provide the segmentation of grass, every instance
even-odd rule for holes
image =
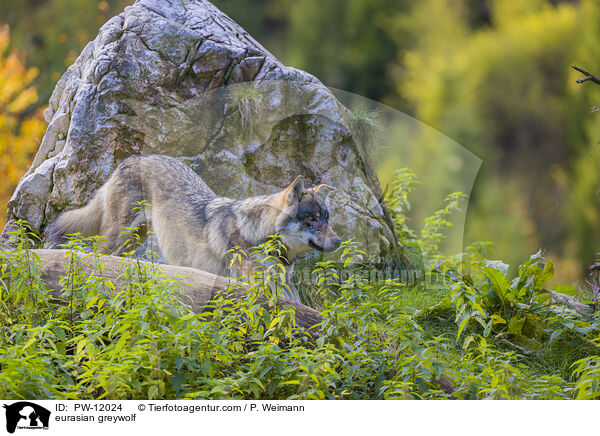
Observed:
[[[500,353],[514,353],[514,362],[521,367],[525,390],[548,390],[553,392],[548,398],[574,398],[577,379],[573,374],[573,362],[598,354],[598,347],[583,339],[573,336],[566,336],[552,343],[546,342],[542,343],[540,349],[533,352],[513,338],[498,336],[491,341]],[[473,352],[471,348],[464,350],[456,340],[458,327],[455,321],[456,311],[448,303],[450,295],[449,289],[425,289],[416,287],[406,287],[401,297],[402,304],[415,319],[424,332],[424,341],[443,338],[447,342],[444,351],[436,354],[438,361],[444,365],[445,373],[448,377],[460,380],[460,372],[464,361],[469,359]],[[552,389],[552,383],[544,380],[554,378],[554,393]]]
[[[242,85],[230,86],[229,89],[229,98],[230,102],[238,111],[240,119],[240,134],[245,137],[254,134],[256,126],[259,124],[262,113],[260,104],[261,98],[261,94],[259,90],[255,88],[253,84],[240,84]]]
[[[360,143],[369,149],[373,147],[382,130],[381,115],[377,110],[372,110],[360,105],[350,110],[350,130],[353,137]]]

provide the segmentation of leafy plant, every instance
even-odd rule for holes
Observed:
[[[353,240],[343,242],[338,259],[318,262],[312,272],[319,298],[322,322],[307,331],[297,326],[295,310],[281,298],[286,285],[284,268],[278,261],[284,249],[277,235],[247,252],[236,248],[228,253],[233,266],[255,261],[252,278],[231,280],[228,288],[216,294],[202,313],[194,313],[181,297],[181,279],[165,277],[159,264],[123,258],[118,284],[105,279],[100,237],[69,236],[59,299],[53,301],[40,276],[41,259],[30,249],[36,242],[25,222],[18,222],[11,236],[14,249],[0,252],[0,396],[7,398],[114,399],[192,399],[442,399],[595,398],[598,387],[598,315],[581,313],[555,299],[575,292],[574,287],[554,286],[552,299],[546,287],[554,269],[539,251],[521,265],[513,277],[504,262],[487,260],[489,243],[472,244],[461,256],[445,257],[432,249],[429,267],[441,280],[433,284],[425,280],[412,284],[373,275],[364,253]],[[428,241],[440,241],[450,208],[429,220]],[[405,210],[409,196],[395,192],[398,210]],[[133,239],[140,229],[128,229]],[[234,298],[243,288],[246,298]],[[426,244],[420,237],[414,244]]]
[[[386,199],[388,205],[394,216],[394,223],[396,231],[401,241],[405,244],[416,241],[417,237],[415,233],[408,224],[407,215],[411,210],[410,195],[418,181],[414,172],[407,168],[402,168],[396,172],[396,176],[392,184]]]
[[[600,356],[594,355],[577,361],[573,363],[574,368],[573,375],[578,378],[575,388],[577,392],[577,399],[587,399],[585,400],[597,399],[600,395]]]

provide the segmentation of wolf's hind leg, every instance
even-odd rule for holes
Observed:
[[[116,249],[110,255],[117,256],[122,256],[124,253],[133,251],[138,247],[143,244],[147,237],[147,230],[150,224],[149,220],[144,211],[140,211],[136,215],[127,228],[135,229],[132,233],[124,231],[117,237],[114,246]]]

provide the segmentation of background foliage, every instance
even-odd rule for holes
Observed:
[[[38,97],[35,85],[32,84],[38,75],[38,69],[34,67],[29,68],[25,67],[25,57],[23,53],[8,51],[10,36],[8,26],[4,25],[0,29],[0,215],[0,226],[4,227],[4,221],[6,213],[6,205],[16,187],[19,180],[28,168],[31,160],[37,149],[45,128],[40,109],[36,108]]]

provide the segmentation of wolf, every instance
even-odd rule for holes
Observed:
[[[59,214],[45,230],[46,248],[53,248],[67,241],[65,235],[79,233],[84,237],[102,235],[101,245],[104,251],[118,256],[129,248],[128,237],[123,231],[126,227],[137,228],[141,240],[146,239],[149,228],[153,232],[163,258],[170,264],[200,269],[220,275],[226,275],[228,271],[226,252],[236,246],[248,253],[251,248],[266,241],[270,235],[280,234],[283,245],[281,260],[288,268],[289,279],[294,259],[303,252],[313,249],[323,252],[332,252],[340,246],[341,240],[328,223],[329,213],[324,203],[322,188],[332,188],[324,184],[306,188],[300,175],[285,188],[277,193],[241,199],[234,199],[217,196],[192,169],[175,158],[161,155],[143,154],[129,156],[120,163],[106,182],[84,207]],[[256,263],[243,258],[239,269],[242,276],[250,277],[256,269]],[[287,297],[299,302],[299,293],[288,278],[289,289],[284,291]],[[143,202],[143,207],[135,207]]]

